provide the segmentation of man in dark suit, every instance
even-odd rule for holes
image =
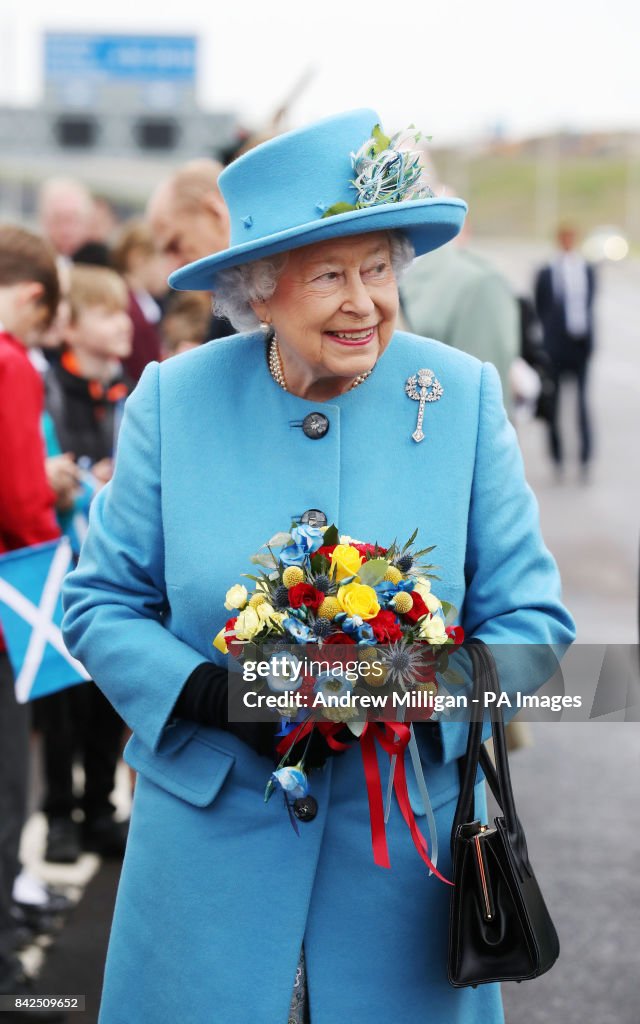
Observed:
[[[582,477],[586,477],[592,453],[592,433],[586,393],[588,368],[593,349],[593,303],[595,291],[595,272],[576,249],[577,233],[573,227],[564,224],[557,232],[558,252],[554,260],[539,271],[535,284],[535,305],[543,328],[544,344],[550,358],[552,378],[555,386],[550,411],[549,434],[551,455],[559,475],[562,471],[563,448],[559,430],[559,400],[561,380],[568,376],[576,378],[578,395],[578,418],[580,437],[580,458]]]

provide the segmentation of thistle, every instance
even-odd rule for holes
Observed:
[[[328,575],[322,572],[313,579],[313,584],[315,588],[323,593],[327,594],[329,590],[331,585],[331,581]]]
[[[273,600],[276,608],[285,608],[288,606],[289,598],[288,588],[282,584],[275,588],[273,596]]]
[[[328,636],[332,629],[332,623],[328,618],[320,617],[315,622],[312,627],[313,633],[320,638],[324,638]]]

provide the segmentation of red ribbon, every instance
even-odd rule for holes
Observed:
[[[429,869],[445,884],[454,885],[451,881],[445,878],[433,864],[428,855],[428,845],[417,824],[408,794],[404,755],[411,737],[410,726],[404,723],[387,721],[383,722],[366,722],[360,737],[360,741],[369,806],[374,862],[379,866],[391,868],[387,843],[381,782],[375,746],[376,739],[391,759],[394,754],[397,758],[394,776],[394,788],[400,809],[419,854]],[[309,720],[300,724],[283,738],[277,747],[278,753],[283,754],[315,728],[321,732],[329,746],[335,750],[346,750],[351,744],[338,741],[334,735],[343,728],[343,723],[315,722]]]
[[[335,738],[335,734],[342,730],[344,723],[318,722],[308,720],[298,725],[294,730],[284,736],[276,748],[278,753],[283,754],[303,738],[315,728],[322,733],[328,745],[333,749],[337,751],[347,750],[351,744],[339,741]]]

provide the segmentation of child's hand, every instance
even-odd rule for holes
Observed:
[[[73,506],[75,498],[79,492],[80,471],[74,460],[73,453],[65,453],[60,455],[47,457],[45,461],[45,468],[48,481],[56,496],[56,508],[62,512],[70,510]]]
[[[92,465],[91,471],[97,481],[99,486],[102,486],[110,481],[113,474],[113,460],[110,458],[105,458]]]

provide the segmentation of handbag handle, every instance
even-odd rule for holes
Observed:
[[[494,769],[488,754],[482,743],[483,716],[470,723],[466,753],[460,766],[461,778],[461,788],[452,827],[451,840],[452,851],[458,826],[474,819],[474,793],[478,764],[481,763],[491,789],[503,812],[505,825],[513,847],[527,872],[531,872],[524,833],[516,811],[509,766],[502,709],[494,701],[490,710],[496,767]],[[473,638],[467,643],[473,669],[474,687],[473,696],[484,706],[484,692],[492,692],[500,696],[501,690],[494,659],[488,647],[479,639]]]

